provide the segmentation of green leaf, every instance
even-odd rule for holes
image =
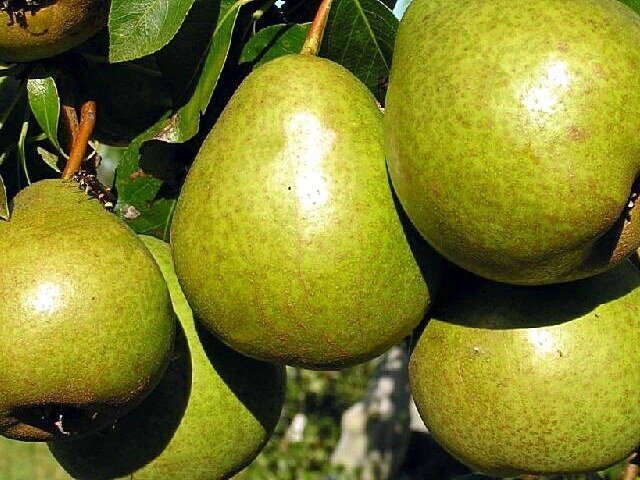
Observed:
[[[7,221],[10,217],[10,212],[8,206],[7,194],[5,185],[1,175],[0,178],[0,219]]]
[[[136,59],[158,51],[171,40],[179,29],[194,0],[112,0],[109,18],[110,47],[109,56],[111,62],[118,62]]]
[[[619,0],[637,12],[640,13],[640,0]]]
[[[25,148],[27,133],[28,135],[29,123],[25,117],[19,136],[17,144],[17,148],[18,158],[20,162],[21,166],[26,178],[28,184],[31,184],[30,176],[28,171],[26,153]]]
[[[47,137],[59,152],[62,152],[57,137],[60,109],[60,101],[55,81],[52,77],[45,77],[41,78],[36,77],[28,79],[27,84],[28,99],[33,115]]]
[[[55,154],[50,152],[42,147],[38,146],[36,150],[46,164],[50,167],[56,172],[60,173],[60,168],[59,170],[58,165],[59,157]]]
[[[210,38],[207,54],[204,58],[203,63],[192,94],[187,102],[167,120],[162,131],[156,138],[160,140],[172,143],[179,143],[187,141],[198,132],[201,114],[206,110],[228,55],[233,31],[240,7],[253,0],[220,0],[220,12],[217,25]]]
[[[121,154],[116,172],[115,186],[118,193],[118,203],[121,207],[121,217],[126,218],[125,212],[128,207],[133,207],[138,211],[144,211],[154,201],[162,184],[162,180],[149,174],[142,169],[143,146],[146,142],[156,139],[164,126],[167,119],[163,118],[143,133],[137,136]],[[162,153],[156,150],[152,153],[157,157],[152,160],[157,162]]]
[[[151,207],[141,212],[139,216],[126,222],[131,228],[139,234],[152,235],[167,241],[169,240],[169,232],[170,220],[176,203],[176,199],[161,199],[153,203]]]
[[[366,85],[382,103],[386,92],[382,85],[388,76],[391,63],[396,30],[399,23],[388,6],[378,0],[334,0],[325,32],[323,43],[320,54],[339,63],[348,69]]]
[[[242,63],[248,62],[253,63],[257,66],[284,55],[295,53],[299,53],[303,45],[310,24],[307,23],[303,24],[289,24],[273,25],[262,29],[255,35],[244,45],[239,61]]]
[[[144,143],[155,138],[162,129],[164,125],[165,119],[162,119],[154,125],[133,140],[126,149],[122,151],[122,155],[118,162],[115,184],[118,195],[118,204],[122,204],[125,209],[130,206],[134,207],[138,210],[147,208],[147,204],[154,200],[162,184],[161,180],[149,175],[143,171],[140,164],[141,150]]]

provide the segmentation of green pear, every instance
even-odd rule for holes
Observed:
[[[341,368],[374,358],[407,335],[423,317],[432,295],[413,255],[394,204],[385,166],[382,141],[382,116],[371,93],[348,70],[328,60],[308,55],[296,54],[280,57],[257,68],[241,84],[205,141],[183,185],[171,227],[171,239],[178,278],[195,313],[232,348],[255,358],[315,369]]]
[[[28,187],[15,196],[11,222],[0,222],[0,287],[3,295],[0,310],[0,435],[23,440],[52,440],[65,439],[104,427],[138,403],[157,384],[167,365],[172,348],[175,321],[168,290],[159,269],[143,244],[126,225],[79,189],[77,183],[58,180],[44,180]]]
[[[53,56],[75,47],[95,34],[107,24],[107,16],[109,8],[109,2],[105,0],[30,0],[29,4],[24,0],[3,0],[0,5],[0,62],[25,62]]]
[[[75,440],[50,444],[50,448],[62,466],[76,478],[86,480],[122,477],[132,480],[216,480],[229,478],[253,460],[270,437],[278,421],[284,401],[285,385],[285,368],[242,356],[225,346],[211,334],[197,325],[176,277],[168,244],[151,237],[142,237],[161,268],[169,287],[174,307],[180,321],[173,360],[158,387],[137,407],[116,423],[112,430]]]
[[[430,244],[452,262],[483,277],[508,283],[534,285],[569,281],[599,273],[620,262],[640,245],[640,234],[634,200],[638,192],[635,182],[640,166],[640,15],[616,0],[533,0],[524,2],[515,0],[415,0],[409,7],[398,29],[386,103],[385,146],[390,174],[395,190],[410,219]]]
[[[447,305],[435,312],[418,340],[410,359],[410,384],[419,412],[434,438],[455,457],[475,470],[500,477],[533,474],[549,475],[597,471],[625,459],[640,443],[640,372],[637,365],[637,353],[640,342],[640,272],[628,261],[608,272],[576,282],[537,287],[526,287],[495,283],[477,278],[460,287]]]
[[[0,437],[0,479],[5,480],[71,480],[71,478],[58,463],[52,455],[45,443],[39,442],[23,442]]]

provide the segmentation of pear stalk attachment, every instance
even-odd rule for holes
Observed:
[[[317,56],[319,50],[321,45],[332,2],[332,0],[323,0],[320,5],[308,32],[305,41],[301,50],[301,54],[308,55]]]
[[[62,175],[63,180],[70,180],[76,172],[80,170],[82,161],[86,153],[88,143],[95,126],[96,116],[96,101],[89,100],[83,103],[81,109],[80,124],[75,132],[71,121],[68,122],[71,126],[71,136],[73,140],[69,157]]]

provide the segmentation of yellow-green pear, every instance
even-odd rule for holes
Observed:
[[[640,443],[640,371],[637,364],[640,341],[640,272],[626,260],[619,266],[603,274],[575,282],[539,287],[517,287],[475,278],[460,286],[447,304],[436,310],[419,339],[410,359],[410,385],[419,411],[432,436],[454,456],[475,470],[499,477],[510,477],[524,474],[545,475],[591,472],[603,469],[625,459]]]
[[[11,221],[0,223],[0,288],[2,292],[0,313],[0,435],[23,440],[63,440],[104,427],[140,402],[159,381],[168,363],[172,347],[175,322],[168,290],[158,267],[144,245],[124,223],[79,189],[77,183],[58,180],[43,180],[24,189],[15,198]]]
[[[385,123],[386,152],[392,183],[407,214],[427,241],[447,259],[476,274],[499,282],[533,285],[569,281],[599,273],[619,263],[640,245],[640,230],[636,204],[640,166],[640,14],[616,0],[416,0],[411,3],[398,28],[386,102]]]
[[[25,62],[53,56],[75,47],[95,34],[106,25],[109,7],[109,0],[29,0],[3,0],[0,4],[0,62]]]
[[[178,277],[193,310],[210,329],[236,350],[255,358],[315,369],[341,368],[371,359],[403,339],[423,317],[432,294],[414,258],[395,207],[385,165],[382,135],[382,116],[371,93],[357,78],[335,62],[305,54],[283,56],[258,67],[242,82],[202,146],[182,188],[171,227],[171,240]]]
[[[271,435],[279,418],[284,399],[285,383],[284,367],[243,357],[227,347],[197,324],[178,283],[173,267],[169,245],[152,237],[142,237],[161,268],[169,287],[174,307],[180,321],[173,358],[167,372],[158,386],[143,403],[117,422],[112,429],[74,441],[51,443],[50,448],[63,467],[75,478],[83,480],[99,480],[120,477],[132,480],[217,480],[230,478],[254,459]]]

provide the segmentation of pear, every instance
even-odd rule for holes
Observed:
[[[640,47],[640,15],[616,0],[533,0],[525,2],[514,0],[415,0],[409,7],[398,29],[386,103],[385,146],[392,183],[409,217],[429,243],[448,260],[480,276],[507,283],[534,285],[569,281],[602,272],[620,262],[640,245],[640,232],[634,202],[638,193],[635,181],[640,169]]]
[[[92,36],[106,25],[109,2],[104,0],[32,0],[28,2],[24,0],[3,0],[0,5],[0,62],[24,62],[54,56],[78,45]]]
[[[66,439],[104,427],[141,401],[158,382],[168,363],[172,348],[175,320],[167,287],[155,262],[135,233],[78,188],[78,183],[58,180],[43,180],[24,189],[15,198],[11,222],[0,222],[0,285],[3,295],[0,310],[0,434],[16,439],[40,441]]]
[[[245,357],[234,352],[197,324],[178,283],[173,267],[169,245],[152,237],[142,237],[161,268],[169,287],[174,307],[180,321],[173,360],[159,385],[144,402],[116,423],[113,429],[76,440],[49,444],[50,448],[61,465],[76,478],[85,480],[123,477],[134,480],[216,480],[229,478],[253,460],[265,444],[275,428],[283,406],[285,387],[284,368]]]
[[[243,81],[206,139],[189,172],[177,203],[170,231],[177,274],[191,307],[207,326],[234,349],[255,358],[314,369],[341,368],[369,360],[401,340],[420,322],[430,301],[430,291],[405,236],[387,178],[382,141],[382,116],[370,91],[349,72],[334,62],[303,53],[282,56],[257,68]],[[437,275],[427,262],[425,270]]]
[[[576,282],[537,287],[520,287],[490,282],[478,278],[460,286],[447,305],[435,312],[420,337],[410,358],[410,386],[421,417],[435,439],[454,456],[475,470],[499,477],[509,477],[524,474],[545,475],[589,472],[603,469],[626,458],[640,442],[640,370],[637,366],[637,353],[640,342],[640,273],[630,262],[626,261],[608,272]]]

